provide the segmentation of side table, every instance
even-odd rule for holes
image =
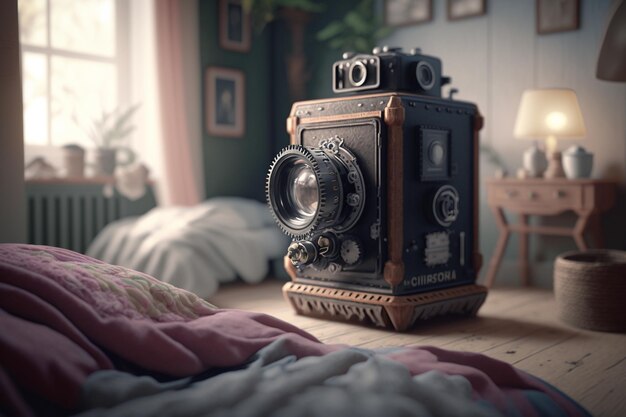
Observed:
[[[592,232],[596,244],[601,248],[604,244],[599,215],[613,206],[615,197],[615,183],[608,180],[582,179],[571,180],[563,178],[553,179],[506,179],[491,179],[487,181],[488,204],[493,212],[500,234],[487,272],[486,285],[490,288],[493,284],[511,233],[518,232],[520,237],[519,256],[520,271],[523,285],[528,286],[530,283],[528,257],[528,235],[532,233],[548,235],[571,236],[580,250],[586,250],[588,246],[583,235],[588,229]],[[573,227],[533,226],[528,224],[529,215],[546,216],[557,215],[567,211],[573,211],[578,217]],[[517,224],[508,223],[504,213],[505,210],[517,214],[519,220]]]

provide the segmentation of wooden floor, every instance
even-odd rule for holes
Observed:
[[[404,334],[365,326],[323,320],[296,315],[282,297],[280,281],[267,281],[255,286],[236,284],[223,287],[210,301],[222,308],[234,308],[267,313],[305,329],[325,343],[342,343],[368,348],[411,345],[429,345],[455,350],[479,352],[512,364],[551,383],[579,402],[595,416],[626,416],[626,335],[587,331],[563,325],[557,318],[554,299],[551,290],[528,288],[496,288],[491,291],[477,318],[466,318],[425,323]]]

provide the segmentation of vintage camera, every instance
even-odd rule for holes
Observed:
[[[372,55],[344,54],[343,59],[333,65],[333,88],[336,93],[353,93],[342,97],[294,103],[286,124],[292,143],[280,151],[271,164],[266,183],[267,201],[279,227],[293,239],[286,253],[295,270],[294,279],[282,288],[287,298],[300,314],[361,321],[405,330],[419,320],[442,314],[475,314],[485,299],[487,289],[474,283],[483,260],[478,251],[478,132],[482,126],[482,118],[475,104],[441,98],[441,88],[449,79],[441,76],[441,63],[438,58],[422,55],[415,50],[406,55],[395,48],[375,48]]]

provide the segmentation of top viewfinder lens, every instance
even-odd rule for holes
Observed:
[[[362,86],[365,82],[367,78],[367,68],[362,62],[356,61],[350,68],[349,77],[351,83],[355,86]]]

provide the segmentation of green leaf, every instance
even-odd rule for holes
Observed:
[[[355,39],[355,48],[357,52],[368,52],[372,49],[373,45],[365,38],[361,37],[359,37]]]
[[[369,27],[366,21],[363,16],[354,11],[350,11],[345,15],[344,22],[357,33],[362,34],[367,33]]]
[[[378,40],[387,37],[393,33],[394,29],[390,27],[386,26],[382,27],[381,27],[374,32],[374,39]]]
[[[135,126],[130,126],[118,132],[117,133],[117,138],[121,139],[126,137],[132,133],[135,129]]]
[[[129,123],[133,115],[139,107],[139,105],[136,105],[129,108],[124,112],[120,115],[113,127],[111,132],[114,132],[114,136],[119,136],[119,133],[126,128],[127,123]]]
[[[347,47],[345,47],[343,46],[348,44],[348,42],[345,42],[345,40],[341,38],[335,38],[329,42],[329,46],[334,49],[345,49],[347,50],[351,48]]]
[[[332,22],[319,31],[316,36],[318,40],[322,41],[326,41],[338,35],[343,32],[344,28],[344,24],[340,22],[336,21]]]
[[[313,13],[318,13],[325,10],[325,5],[315,1],[307,0],[277,0],[276,2],[279,6],[286,7],[290,7]]]
[[[253,0],[242,0],[242,7],[245,12],[250,13],[252,10],[256,2]]]

